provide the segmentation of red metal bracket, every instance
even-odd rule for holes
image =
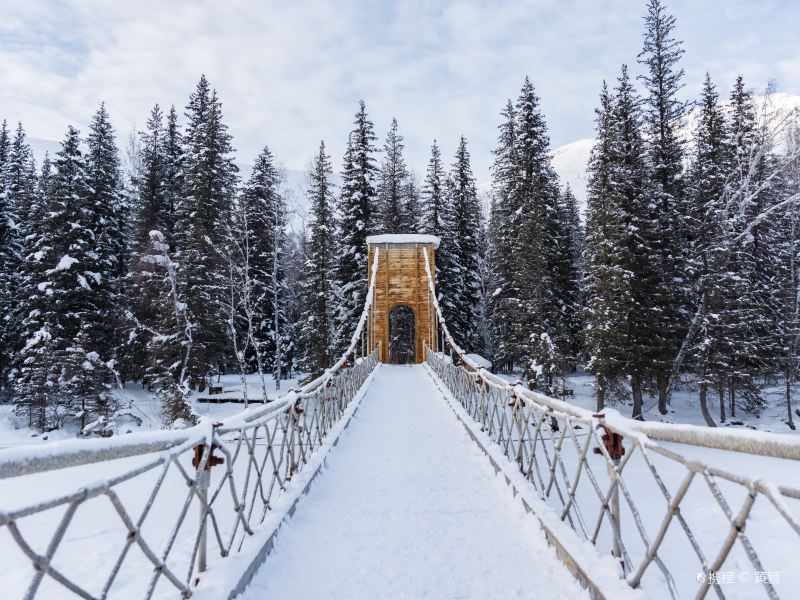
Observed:
[[[218,457],[214,455],[214,450],[220,447],[216,444],[212,444],[210,454],[205,466],[205,470],[209,470],[214,466],[224,464],[224,457]],[[205,444],[200,444],[194,447],[194,456],[192,460],[192,464],[195,469],[199,469],[206,446]]]

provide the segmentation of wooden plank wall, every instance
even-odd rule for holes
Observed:
[[[376,277],[376,295],[370,322],[368,340],[370,352],[380,341],[381,349],[379,360],[384,363],[388,361],[389,314],[393,308],[399,304],[406,304],[414,310],[416,331],[416,362],[421,363],[424,358],[423,343],[431,343],[431,321],[434,310],[430,303],[423,247],[426,247],[431,263],[431,271],[435,273],[434,244],[404,243],[406,244],[380,244],[379,262]],[[375,245],[370,245],[368,265],[372,265]]]

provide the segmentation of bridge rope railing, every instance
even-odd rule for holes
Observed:
[[[246,538],[252,535],[338,422],[378,362],[379,347],[369,352],[362,339],[373,301],[378,248],[371,269],[372,277],[361,316],[349,346],[336,363],[319,377],[275,400],[216,422],[206,421],[185,430],[130,434],[106,440],[76,440],[0,451],[0,556],[7,571],[3,593],[16,597],[63,597],[66,591],[83,598],[102,598],[120,594],[133,598],[191,596],[208,566],[240,551]],[[27,501],[22,489],[44,490],[35,501]],[[95,482],[77,486],[72,481],[83,477]],[[106,476],[97,482],[93,469],[98,468]],[[44,478],[31,487],[29,477]],[[10,555],[15,545],[18,561]],[[19,493],[19,506],[11,506]]]
[[[772,599],[795,595],[800,581],[795,564],[800,552],[800,488],[797,475],[785,485],[774,484],[773,477],[799,473],[800,440],[790,435],[643,422],[625,418],[612,408],[596,413],[544,395],[490,372],[467,355],[451,336],[437,299],[428,257],[425,250],[428,291],[442,341],[425,348],[427,364],[479,428],[517,468],[537,494],[578,537],[593,544],[599,554],[610,553],[619,564],[619,575],[633,588],[643,587],[651,597],[705,597],[712,589],[718,598],[765,596]]]

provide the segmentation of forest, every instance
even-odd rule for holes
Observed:
[[[764,382],[783,382],[786,426],[795,430],[793,399],[800,347],[800,209],[800,113],[779,111],[771,102],[772,86],[758,94],[740,77],[721,88],[707,74],[701,90],[686,90],[676,21],[660,0],[647,1],[641,52],[599,87],[585,211],[554,171],[548,128],[533,82],[525,77],[518,94],[498,110],[496,147],[479,149],[494,156],[491,180],[484,190],[473,175],[467,138],[431,142],[429,161],[419,174],[404,159],[404,137],[395,118],[380,142],[363,99],[358,105],[337,169],[323,142],[308,151],[313,160],[304,190],[310,206],[308,223],[298,230],[291,227],[279,160],[266,144],[247,175],[240,173],[218,93],[203,75],[182,109],[154,104],[144,126],[126,146],[110,124],[109,107],[101,103],[83,132],[67,126],[59,152],[36,163],[23,126],[1,122],[0,144],[0,401],[13,403],[18,424],[47,432],[73,422],[86,435],[99,432],[123,410],[111,390],[141,385],[159,398],[164,427],[184,427],[198,420],[189,398],[224,373],[257,374],[264,390],[298,374],[309,379],[323,372],[348,344],[367,294],[367,235],[421,232],[442,239],[436,255],[437,293],[450,331],[461,346],[492,361],[495,372],[515,374],[534,390],[565,399],[564,378],[579,369],[593,376],[596,408],[629,401],[633,418],[643,418],[643,399],[652,396],[666,415],[673,391],[681,385],[695,392],[704,421],[713,427],[743,412],[756,416],[765,410]]]

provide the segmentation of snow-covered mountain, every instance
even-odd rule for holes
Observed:
[[[587,191],[587,165],[594,142],[594,138],[584,138],[559,147],[553,153],[553,166],[559,176],[562,185],[569,184],[578,202],[582,214],[585,210]]]

